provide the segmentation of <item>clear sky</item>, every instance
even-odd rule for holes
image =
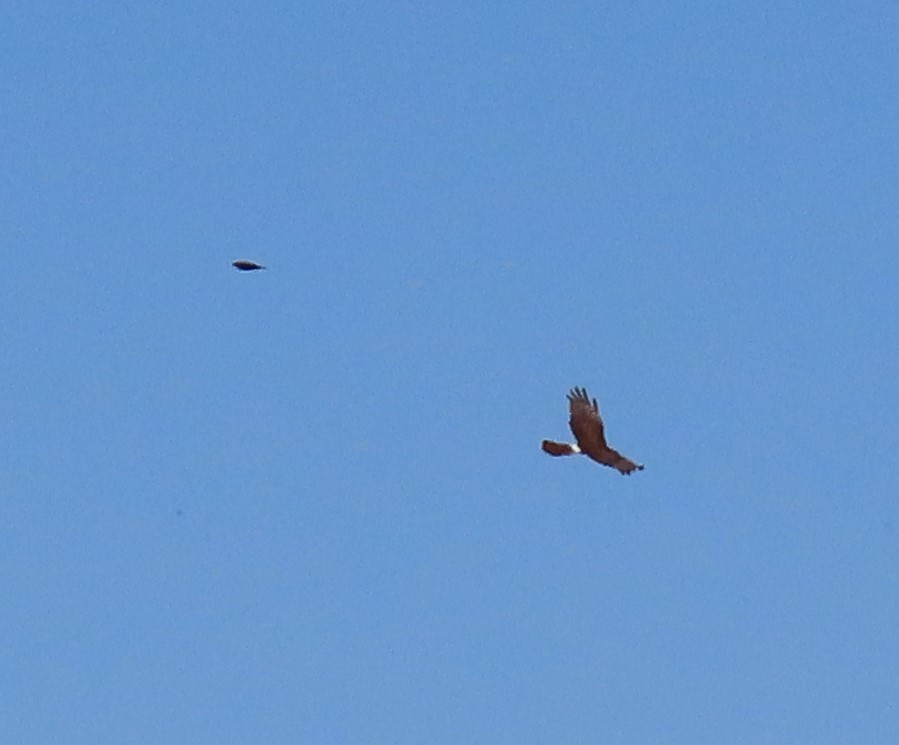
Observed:
[[[893,2],[818,2],[801,11],[777,2],[180,2],[62,3],[11,0],[0,7],[2,314],[0,468],[0,731],[16,745],[126,743],[492,744],[894,744],[899,736],[899,292],[899,7]],[[647,468],[628,478],[583,459],[549,459],[539,441],[568,436],[566,390],[577,385],[599,398],[611,443]],[[268,271],[242,275],[229,266],[238,257],[266,263]]]

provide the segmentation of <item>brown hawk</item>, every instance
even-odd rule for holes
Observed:
[[[577,444],[560,443],[548,440],[542,441],[542,450],[553,456],[584,454],[600,464],[614,468],[624,475],[629,475],[636,470],[643,470],[644,465],[635,463],[607,445],[604,433],[604,427],[595,397],[591,402],[585,389],[573,388],[567,396],[570,407],[570,427],[575,437]]]

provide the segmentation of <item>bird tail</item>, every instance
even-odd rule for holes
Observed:
[[[543,451],[552,456],[565,456],[578,454],[582,451],[575,445],[565,443],[561,443],[548,440],[543,440],[541,446]]]

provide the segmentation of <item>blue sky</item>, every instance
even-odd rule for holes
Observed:
[[[6,3],[0,11],[2,82],[3,390],[0,459],[0,727],[14,743],[691,743],[894,743],[899,726],[899,527],[897,451],[899,168],[899,10],[891,2],[820,3],[803,11],[772,3],[372,3],[261,3]],[[600,399],[611,443],[647,467],[629,479],[582,459],[548,459],[538,443],[567,435],[566,390],[578,384]],[[266,263],[268,271],[239,275],[228,264],[238,257]]]

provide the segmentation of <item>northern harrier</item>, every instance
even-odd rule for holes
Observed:
[[[266,267],[255,262],[247,260],[234,260],[231,265],[240,271],[252,271],[266,269]]]
[[[600,464],[614,468],[624,475],[629,475],[636,470],[643,470],[644,466],[630,460],[608,446],[605,438],[603,421],[600,416],[596,399],[590,400],[585,389],[573,388],[567,396],[570,407],[570,427],[575,437],[577,444],[560,443],[548,440],[542,441],[542,450],[553,456],[584,454]]]

